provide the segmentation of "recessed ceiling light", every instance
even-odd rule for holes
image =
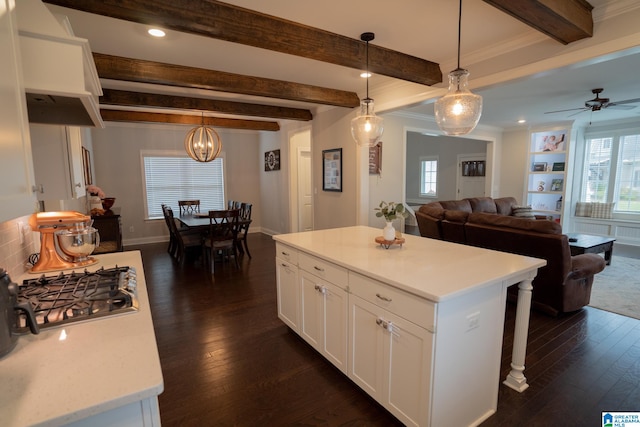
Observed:
[[[369,72],[362,72],[360,75],[361,78],[369,78],[373,75]]]
[[[163,30],[155,28],[152,28],[148,30],[148,33],[152,36],[160,38],[160,37],[164,37],[166,34]]]
[[[521,119],[517,121],[519,122],[517,123],[521,124],[526,123],[526,120],[525,119]]]

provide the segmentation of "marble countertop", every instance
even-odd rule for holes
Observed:
[[[402,246],[396,245],[386,249],[375,242],[375,238],[382,235],[382,229],[363,226],[350,227],[277,235],[272,237],[276,241],[313,254],[350,270],[380,281],[435,302],[441,302],[479,287],[493,284],[499,281],[505,281],[509,285],[517,282],[546,264],[545,260],[405,234],[405,242]]]
[[[141,257],[139,251],[130,251],[95,256],[100,262],[86,269],[92,271],[101,267],[126,266],[136,267],[139,310],[89,321],[70,324],[41,331],[37,336],[32,334],[20,336],[14,350],[0,360],[0,424],[4,427],[18,427],[44,425],[51,426],[63,425],[115,408],[161,394],[164,388],[162,375]],[[14,282],[19,283],[25,278],[34,276],[26,272],[23,277],[11,277]]]

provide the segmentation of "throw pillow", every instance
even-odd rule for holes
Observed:
[[[512,216],[518,217],[522,218],[535,219],[535,216],[532,211],[532,207],[530,206],[514,206],[512,209]]]
[[[576,206],[575,216],[586,217],[591,217],[592,213],[592,203],[588,202],[578,202],[577,201]]]
[[[611,219],[612,217],[612,212],[614,203],[596,203],[598,202],[592,204],[592,211],[591,216],[592,218]]]

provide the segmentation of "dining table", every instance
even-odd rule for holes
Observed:
[[[204,235],[208,234],[211,225],[210,222],[208,211],[207,212],[187,214],[180,215],[175,217],[183,226],[192,229],[199,230]],[[239,218],[238,223],[240,230],[245,225],[250,224],[251,220]],[[239,241],[241,237],[237,236],[236,240],[238,250],[243,256],[244,250]]]

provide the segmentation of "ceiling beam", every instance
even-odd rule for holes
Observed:
[[[291,82],[242,75],[224,72],[157,62],[93,53],[96,68],[101,79],[108,79],[182,87],[195,88],[257,96],[352,108],[359,106],[360,102],[357,93]]]
[[[101,115],[104,121],[121,122],[141,122],[183,124],[187,124],[197,126],[203,124],[214,127],[249,130],[264,131],[277,131],[281,129],[277,122],[234,119],[228,118],[222,118],[192,115],[176,114],[156,113],[126,110],[120,110],[100,109]]]
[[[484,1],[554,39],[566,45],[572,42],[593,36],[593,19],[591,11],[594,7],[584,0],[485,0]]]
[[[365,42],[305,25],[214,0],[201,1],[185,0],[112,0],[90,1],[64,0],[43,0],[47,3],[91,13],[181,32],[188,33],[271,50],[361,70],[366,62]],[[426,85],[432,85],[442,82],[442,73],[438,64],[433,62],[370,44],[369,49],[369,70],[374,73]]]
[[[313,120],[310,110],[285,107],[264,105],[229,101],[169,95],[145,93],[110,89],[103,89],[103,94],[100,98],[100,105],[110,105],[165,108],[188,110],[198,110],[237,115],[305,121]]]

